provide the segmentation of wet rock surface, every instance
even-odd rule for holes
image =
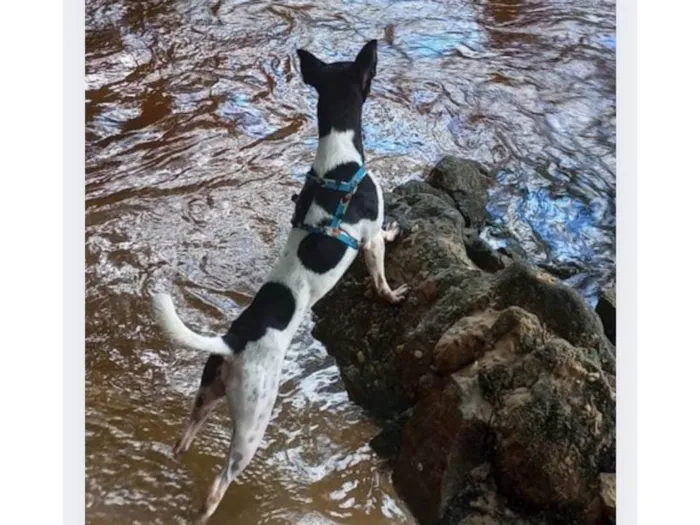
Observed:
[[[318,320],[313,332],[336,360],[350,398],[382,420],[393,421],[375,441],[392,460],[394,484],[421,524],[472,524],[607,523],[614,518],[615,425],[615,355],[600,318],[574,290],[523,261],[492,250],[478,239],[478,230],[487,221],[488,170],[474,162],[447,157],[430,174],[427,181],[410,181],[386,196],[386,221],[397,220],[403,233],[386,250],[386,273],[391,286],[408,283],[412,292],[401,305],[388,305],[373,294],[361,256],[333,291],[314,307]]]

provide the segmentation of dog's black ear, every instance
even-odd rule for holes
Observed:
[[[299,58],[302,77],[303,81],[308,85],[318,88],[321,72],[326,65],[323,61],[317,58],[311,53],[303,49],[298,49],[297,54]]]
[[[353,65],[360,77],[361,85],[363,92],[367,92],[370,84],[376,73],[377,57],[377,40],[373,39],[366,43],[358,54]]]

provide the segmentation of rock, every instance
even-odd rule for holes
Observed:
[[[391,219],[398,222],[402,230],[401,237],[386,247],[386,274],[390,284],[408,283],[414,291],[403,305],[390,305],[371,294],[369,298],[364,296],[370,284],[365,281],[367,274],[362,258],[358,257],[344,277],[328,295],[313,308],[318,318],[312,334],[321,341],[335,341],[326,347],[336,361],[351,399],[380,416],[390,417],[409,408],[420,377],[430,371],[433,347],[442,333],[426,334],[434,328],[444,331],[442,322],[431,321],[431,310],[451,325],[464,315],[459,305],[466,300],[465,289],[477,295],[481,293],[482,273],[468,258],[463,241],[464,219],[455,207],[454,202],[424,182],[411,182],[409,192],[401,189],[386,195],[386,206]],[[406,339],[406,327],[414,327],[418,340]],[[358,363],[356,357],[358,350],[366,357],[365,363]],[[364,330],[351,329],[359,322],[363,324]],[[433,309],[434,303],[441,303],[441,307]],[[415,358],[416,351],[420,351],[421,358]]]
[[[485,271],[492,273],[496,272],[504,268],[512,260],[503,253],[493,249],[486,241],[478,236],[478,232],[472,230],[465,233],[464,241],[468,257],[480,268]]]
[[[613,473],[602,473],[600,476],[600,494],[606,516],[611,523],[616,523],[616,475]]]
[[[518,306],[533,313],[546,324],[552,332],[575,345],[592,349],[596,355],[595,359],[599,360],[607,366],[611,365],[614,358],[614,352],[605,336],[601,322],[579,294],[564,284],[554,281],[551,277],[522,264],[516,263],[511,265],[498,275],[493,291],[497,308],[503,308],[513,305]]]
[[[602,502],[600,473],[615,473],[615,349],[604,333],[602,322],[577,292],[522,261],[509,261],[500,268],[473,262],[466,242],[467,222],[478,222],[479,199],[466,198],[483,175],[477,167],[455,169],[455,160],[443,161],[429,182],[413,181],[386,195],[387,220],[397,220],[403,232],[386,250],[386,273],[391,286],[407,283],[412,291],[404,303],[392,306],[367,293],[366,270],[359,258],[335,288],[313,307],[318,319],[313,332],[336,360],[350,398],[381,419],[397,421],[373,441],[395,460],[393,479],[397,489],[422,524],[456,524],[533,525],[542,523],[593,524],[603,520],[609,504]]]
[[[452,373],[474,362],[483,354],[488,335],[488,329],[493,322],[492,314],[487,311],[482,314],[473,316],[466,316],[460,319],[445,332],[438,341],[434,349],[434,360],[436,368],[439,373]]]
[[[487,190],[492,181],[488,176],[488,172],[485,167],[474,161],[451,156],[445,156],[428,175],[428,182],[434,187],[447,193],[454,201],[456,207],[465,218],[466,226],[480,229],[486,217]]]
[[[470,471],[466,481],[462,488],[451,500],[441,518],[437,521],[437,525],[545,525],[546,521],[543,516],[531,515],[524,517],[513,508],[511,508],[506,500],[498,494],[497,488],[494,483],[488,465],[485,464]]]
[[[449,194],[436,187],[430,185],[422,181],[415,180],[411,180],[394,189],[393,194],[394,195],[406,197],[412,195],[416,195],[428,193],[445,201],[446,204],[452,207],[455,207],[455,201]]]
[[[580,264],[574,262],[558,263],[548,261],[539,265],[539,267],[554,276],[562,280],[565,280],[570,278],[585,271]]]
[[[456,382],[450,380],[442,388],[438,388],[418,402],[414,408],[412,416],[404,427],[399,455],[397,459],[394,474],[396,488],[421,523],[432,523],[444,514],[446,506],[462,486],[470,470],[484,462],[488,451],[488,414],[476,416],[472,412],[475,402],[470,402]],[[478,405],[479,409],[488,409],[487,405]],[[472,393],[478,395],[478,389],[472,388]]]
[[[394,461],[398,454],[400,446],[402,430],[403,426],[410,417],[412,410],[407,411],[390,420],[384,422],[381,430],[375,437],[370,440],[369,444],[374,451],[381,457],[390,461]]]
[[[616,289],[613,287],[604,292],[599,299],[595,310],[603,323],[605,334],[613,344],[616,344]]]
[[[445,333],[467,334],[472,328],[482,343],[482,354],[418,401],[404,431],[394,477],[397,488],[421,523],[433,523],[443,517],[450,503],[469,480],[469,471],[487,462],[502,497],[520,506],[544,510],[551,516],[574,523],[595,503],[599,468],[614,446],[614,396],[599,367],[586,359],[585,354],[564,341],[547,333],[534,315],[518,307],[511,307],[497,314],[490,312],[472,317],[472,324],[461,319]],[[423,476],[417,476],[418,465],[423,466]]]

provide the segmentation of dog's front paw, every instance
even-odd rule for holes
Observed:
[[[397,304],[403,302],[406,298],[411,288],[406,284],[404,284],[394,290],[391,290],[385,294],[385,298],[392,304]]]
[[[385,242],[393,242],[398,236],[400,232],[400,227],[396,221],[392,221],[387,228],[382,231],[382,235]]]

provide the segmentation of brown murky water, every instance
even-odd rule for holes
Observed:
[[[152,285],[171,287],[185,321],[199,330],[223,330],[256,291],[284,241],[292,210],[291,196],[313,159],[316,137],[313,93],[300,82],[294,49],[305,46],[326,60],[352,57],[367,39],[380,38],[378,75],[365,111],[365,144],[369,168],[389,189],[398,182],[420,176],[445,152],[475,158],[500,169],[491,202],[494,227],[484,233],[493,244],[505,243],[503,231],[518,239],[536,262],[568,271],[570,282],[589,298],[614,278],[615,156],[615,3],[601,0],[564,0],[312,2],[88,0],[86,8],[86,246],[87,312],[86,371],[86,503],[88,524],[181,524],[200,501],[227,452],[230,424],[223,404],[183,459],[175,461],[169,451],[184,425],[205,356],[171,347],[153,328],[145,293]],[[289,351],[275,416],[256,459],[229,490],[212,524],[380,524],[413,522],[391,487],[389,474],[366,443],[377,429],[346,397],[332,360],[309,334],[310,318]]]

